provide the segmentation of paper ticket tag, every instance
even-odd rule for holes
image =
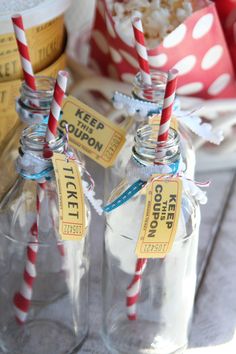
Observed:
[[[149,124],[153,124],[158,125],[160,124],[161,115],[160,114],[158,115],[159,114],[155,114],[149,117]],[[178,130],[178,122],[175,116],[172,116],[171,120],[170,127],[176,130]]]
[[[142,225],[136,249],[136,255],[140,258],[164,258],[171,249],[173,244],[176,233],[181,208],[182,186],[182,182],[179,178],[163,179],[156,179],[154,174],[151,181],[147,186],[146,203]]]
[[[117,156],[125,141],[125,130],[119,127],[97,112],[78,100],[71,96],[70,96],[64,100],[62,109],[63,111],[63,116],[59,123],[59,129],[65,130],[66,124],[68,124],[69,138],[70,144],[104,167],[112,166]]]
[[[84,237],[85,233],[85,209],[84,198],[80,174],[77,163],[72,160],[68,160],[64,154],[54,153],[52,159],[56,180],[58,194],[59,204],[59,211],[60,215],[59,222],[59,233],[62,240],[80,240]]]

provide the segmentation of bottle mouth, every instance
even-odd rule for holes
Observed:
[[[23,82],[20,90],[21,94],[27,96],[27,98],[45,100],[51,99],[53,96],[54,89],[55,83],[55,79],[51,77],[43,76],[35,76],[36,90],[32,90],[26,83],[25,81]]]
[[[21,148],[20,148],[23,153],[27,151],[41,155],[43,156],[44,148],[45,150],[45,145],[47,145],[47,150],[49,150],[59,152],[64,152],[64,150],[67,140],[66,136],[62,132],[58,131],[58,134],[55,140],[48,143],[47,144],[45,136],[46,138],[47,125],[45,124],[38,124],[31,126],[24,129],[21,136],[20,141]]]
[[[160,71],[155,70],[151,70],[150,73],[152,81],[151,85],[144,82],[142,77],[142,73],[138,72],[135,77],[133,83],[133,90],[132,92],[133,96],[139,99],[144,100],[155,102],[162,103],[162,102],[164,98],[165,89],[167,81],[167,73]]]
[[[168,164],[173,162],[179,159],[180,155],[179,140],[179,136],[176,130],[169,128],[168,140],[164,142],[158,142],[157,140],[159,125],[144,125],[138,129],[136,135],[134,139],[135,143],[133,147],[133,156],[136,160],[142,164],[146,165],[156,163],[164,164]]]

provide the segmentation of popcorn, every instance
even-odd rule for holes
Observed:
[[[110,1],[110,7],[112,11],[114,21],[123,33],[126,33],[126,36],[132,38],[132,28],[130,18],[134,16],[134,12],[139,12],[143,25],[145,38],[147,42],[148,47],[154,47],[161,43],[166,36],[170,33],[189,16],[193,13],[195,6],[195,2],[188,0],[131,0],[127,2]],[[118,28],[116,29],[120,32]]]

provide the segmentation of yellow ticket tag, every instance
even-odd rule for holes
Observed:
[[[80,174],[77,163],[72,160],[67,160],[65,155],[57,153],[54,153],[52,159],[56,179],[59,203],[59,211],[60,215],[59,222],[59,233],[62,240],[81,240],[85,235],[85,209],[84,198]]]
[[[149,117],[149,124],[155,125],[159,125],[160,124],[160,120],[161,116],[160,114],[158,115],[159,114],[155,114]],[[175,116],[172,116],[171,120],[170,127],[176,130],[178,130],[178,122]]]
[[[181,208],[182,182],[179,178],[163,179],[155,179],[155,174],[147,187],[146,200],[144,215],[138,241],[136,248],[136,255],[140,258],[164,258],[171,249],[175,238]]]
[[[65,132],[66,124],[68,124],[69,138],[70,144],[104,167],[112,166],[117,156],[125,141],[125,130],[119,127],[97,112],[78,100],[71,96],[70,96],[64,100],[62,109],[63,111],[63,116],[59,123],[59,127]]]

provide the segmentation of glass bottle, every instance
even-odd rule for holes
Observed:
[[[4,174],[1,175],[0,192],[0,200],[9,189],[17,178],[17,174],[15,168],[15,161],[18,155],[18,146],[20,137],[23,129],[27,126],[38,123],[47,123],[50,110],[50,106],[53,96],[54,87],[55,83],[55,79],[51,78],[51,77],[35,76],[37,90],[35,91],[31,90],[23,80],[20,90],[20,95],[16,100],[16,110],[20,119],[19,123],[14,131],[10,132],[5,142],[5,146],[0,153],[0,162],[1,166],[4,166]]]
[[[23,164],[17,160],[17,168],[20,173],[12,187],[2,200],[0,204],[0,306],[1,310],[0,323],[0,352],[12,354],[46,354],[44,353],[59,354],[71,353],[81,345],[87,334],[88,328],[88,274],[89,266],[88,243],[88,231],[90,220],[90,209],[85,203],[85,237],[80,241],[62,241],[59,236],[58,229],[59,217],[58,198],[51,159],[45,159],[43,155],[45,140],[46,125],[40,125],[36,124],[23,130],[20,142],[19,155],[29,159]],[[37,180],[32,180],[46,171],[50,174],[46,176],[46,184],[40,203],[39,216],[36,207],[36,192],[39,187]],[[65,136],[60,134],[54,143],[50,143],[50,149],[54,152],[64,153],[67,141]],[[19,293],[24,295],[30,302],[29,309],[24,310],[16,305],[15,300]],[[30,277],[25,278],[25,269],[34,279],[32,286],[23,291],[22,286],[24,279],[29,285]],[[32,260],[29,266],[29,247],[37,247],[36,262]],[[34,226],[38,216],[38,238],[35,239]],[[83,174],[83,165],[79,164],[81,175]],[[41,167],[47,162],[43,170]]]
[[[181,209],[175,240],[171,250],[164,259],[148,259],[147,264],[142,276],[141,289],[137,305],[137,320],[129,320],[127,316],[126,301],[126,291],[134,276],[137,259],[135,249],[142,222],[145,205],[145,194],[139,192],[127,201],[109,213],[106,218],[105,245],[103,269],[103,338],[106,345],[112,353],[129,354],[164,354],[181,353],[187,345],[189,324],[191,319],[194,298],[196,279],[196,265],[200,216],[199,204],[183,187]],[[145,125],[137,131],[131,159],[140,166],[151,169],[154,165],[154,160],[176,172],[176,166],[178,166],[181,152],[179,134],[173,129],[169,130],[169,139],[165,144],[156,142],[156,131],[153,131],[153,126]],[[109,204],[131,186],[129,179],[124,179],[112,193]],[[156,147],[163,157],[156,161]]]
[[[143,122],[147,123],[148,117],[144,118],[141,118],[136,114],[132,120],[129,116],[121,122],[117,119],[113,121],[122,127],[126,127],[127,133],[126,134],[126,141],[116,160],[114,165],[111,167],[106,169],[105,176],[105,190],[104,194],[105,200],[109,197],[111,192],[120,180],[120,179],[125,177],[125,167],[131,155],[134,137],[139,126]],[[157,106],[157,111],[160,112],[162,108],[167,78],[167,73],[160,71],[151,71],[152,81],[152,86],[145,84],[142,79],[141,73],[139,71],[134,79],[132,91],[132,96],[141,101],[147,101],[155,103]],[[193,178],[195,169],[195,153],[191,142],[190,133],[187,128],[185,128],[178,120],[178,129],[180,137],[180,147],[183,160],[185,173],[189,178]],[[179,106],[178,100],[175,100],[174,108]],[[129,124],[131,120],[132,124]],[[152,98],[147,98],[147,96]],[[145,93],[148,92],[148,95]],[[128,124],[128,131],[127,129]]]

